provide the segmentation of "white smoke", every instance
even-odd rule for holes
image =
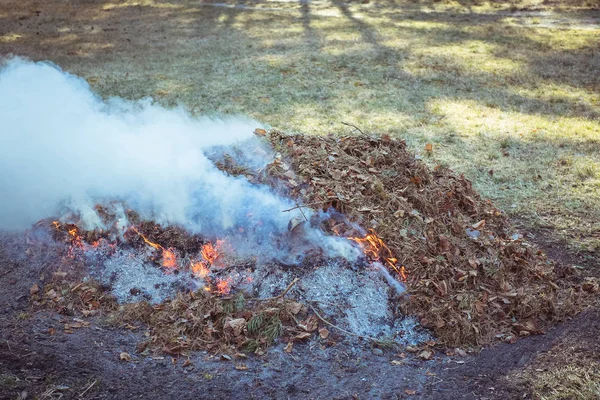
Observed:
[[[206,149],[252,139],[254,129],[260,126],[258,122],[244,118],[209,119],[193,117],[182,108],[166,109],[147,100],[133,102],[117,98],[103,100],[92,92],[85,80],[62,71],[52,64],[13,59],[6,63],[0,74],[0,229],[9,230],[23,229],[43,218],[56,215],[60,207],[68,204],[86,218],[88,225],[99,224],[92,209],[95,202],[111,199],[123,200],[147,217],[151,217],[163,223],[179,224],[193,231],[211,235],[221,235],[241,224],[251,225],[255,237],[268,242],[268,236],[286,231],[288,221],[299,213],[281,213],[294,206],[292,202],[275,194],[268,187],[253,185],[243,178],[229,176],[218,170],[205,154]],[[352,246],[343,246],[341,253],[353,254]],[[339,240],[330,238],[331,248],[339,247]]]

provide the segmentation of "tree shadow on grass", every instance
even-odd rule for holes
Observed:
[[[409,79],[421,86],[436,85],[444,97],[460,100],[473,100],[504,111],[512,111],[535,115],[577,117],[589,119],[597,119],[599,115],[596,109],[584,103],[576,102],[566,96],[555,96],[548,100],[520,94],[503,82],[493,73],[484,71],[476,72],[464,70],[455,58],[444,54],[429,55],[430,69],[440,71],[432,77],[409,74],[402,66],[403,61],[413,56],[410,47],[400,51],[388,46],[384,45],[373,27],[363,20],[354,16],[347,5],[340,3],[333,3],[362,36],[363,40],[367,43],[381,56],[381,60],[395,66],[397,79]],[[450,44],[459,44],[465,41],[484,41],[494,44],[497,48],[496,53],[508,55],[516,39],[520,46],[539,49],[540,44],[530,38],[516,35],[517,31],[512,31],[513,35],[501,34],[491,36],[483,29],[468,32],[461,29],[460,24],[447,27],[431,27],[424,32],[419,28],[403,27],[397,28],[398,35],[425,36],[418,39],[428,48],[441,48]],[[597,86],[600,74],[600,56],[590,48],[570,52],[566,67],[578,64],[582,67],[577,69],[557,68],[556,73],[552,76],[553,69],[543,67],[547,60],[566,60],[566,56],[557,52],[533,57],[529,62],[529,71],[542,79],[555,78],[557,84],[575,84],[586,89]],[[447,19],[431,18],[425,20],[447,23]],[[423,97],[421,107],[425,108],[430,98]],[[486,16],[487,21],[497,22],[495,16]],[[472,20],[463,18],[461,24],[472,24]],[[361,55],[357,53],[355,62],[360,62]],[[511,87],[518,88],[518,84],[513,83]],[[510,74],[506,78],[512,80]],[[521,70],[514,73],[521,74]],[[514,80],[519,80],[515,75]]]

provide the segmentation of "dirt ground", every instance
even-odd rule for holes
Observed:
[[[3,236],[0,246],[0,305],[0,399],[38,398],[43,399],[74,398],[93,399],[141,398],[145,399],[182,398],[242,399],[247,398],[301,399],[387,399],[410,398],[445,399],[499,399],[536,397],[522,374],[528,367],[540,371],[557,363],[543,358],[566,341],[586,344],[577,350],[578,357],[589,356],[596,360],[599,346],[597,333],[600,326],[598,310],[589,310],[545,334],[522,339],[514,344],[502,344],[460,357],[455,355],[449,358],[441,348],[432,360],[424,361],[404,351],[405,358],[397,351],[374,352],[367,344],[347,341],[328,348],[320,348],[316,342],[297,346],[291,354],[285,352],[280,344],[261,356],[228,360],[202,352],[191,355],[188,366],[185,359],[176,359],[167,355],[143,356],[135,352],[143,329],[133,330],[108,326],[99,318],[91,320],[91,326],[66,334],[61,327],[70,317],[46,312],[32,313],[29,304],[29,287],[38,281],[44,270],[35,270],[14,250],[22,245],[22,239],[12,236]],[[119,359],[122,352],[130,353],[132,361]]]

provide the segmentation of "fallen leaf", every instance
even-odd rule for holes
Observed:
[[[64,279],[67,275],[67,273],[66,272],[58,271],[60,272],[55,272],[53,275],[54,279]]]
[[[407,389],[406,388],[405,393],[410,396],[415,395],[416,395],[416,390]]]
[[[245,364],[241,363],[240,363],[235,366],[236,371],[237,370],[247,370],[248,368]]]
[[[230,318],[226,318],[223,328],[224,333],[225,332],[229,332],[233,334],[233,336],[239,336],[242,332],[244,328],[246,325],[246,320],[243,318],[232,319]]]
[[[265,129],[260,128],[256,128],[254,131],[255,134],[259,136],[265,136],[267,132]]]
[[[293,349],[293,341],[291,341],[285,346],[284,351],[287,353],[291,353]]]
[[[311,333],[307,332],[303,332],[299,334],[295,336],[294,335],[294,339],[299,340],[303,340],[311,337],[312,335]]]
[[[308,332],[311,332],[315,331],[318,327],[318,321],[319,321],[317,317],[313,315],[312,315],[307,318],[307,319],[304,325],[298,325]]]
[[[416,353],[419,349],[417,347],[413,346],[409,346],[411,345],[407,346],[406,346],[405,350],[408,352],[412,353]]]
[[[426,143],[425,146],[425,151],[430,152],[432,152],[433,148],[433,147],[432,143]]]
[[[433,353],[431,351],[425,350],[418,354],[419,357],[425,360],[430,360],[433,355]]]
[[[416,185],[420,185],[422,181],[422,179],[420,177],[416,176],[410,178],[410,181]]]
[[[125,352],[121,352],[119,356],[119,358],[120,360],[128,362],[132,360],[131,355],[129,353]]]
[[[52,328],[52,327],[48,329],[49,336],[50,335],[54,335],[55,333],[55,328]]]
[[[30,291],[30,295],[33,295],[39,292],[39,290],[40,290],[38,285],[37,284],[33,284],[35,285],[31,286]]]
[[[472,225],[472,228],[476,230],[479,230],[485,226],[485,219],[484,219]]]
[[[405,363],[404,361],[398,360],[392,360],[391,363],[393,365],[404,365]]]
[[[187,367],[192,366],[192,362],[188,359],[186,359],[182,365],[182,367],[185,367],[183,368]]]
[[[329,331],[325,328],[318,329],[319,335],[321,338],[322,339],[327,339],[329,335]]]
[[[289,312],[295,315],[299,313],[301,310],[303,306],[301,303],[295,302],[291,302],[287,303],[286,307]]]

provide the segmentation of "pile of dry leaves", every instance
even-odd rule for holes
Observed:
[[[278,161],[268,166],[269,175],[285,182],[283,190],[305,204],[324,209],[332,207],[346,215],[351,221],[374,231],[383,238],[406,271],[410,296],[403,306],[405,312],[418,316],[423,325],[433,330],[440,344],[455,346],[490,343],[495,340],[515,341],[517,337],[540,332],[557,320],[580,309],[586,286],[578,285],[571,269],[549,261],[543,253],[516,234],[504,214],[476,193],[468,180],[443,167],[430,168],[408,152],[404,142],[390,137],[334,136],[322,137],[284,134],[272,131],[264,135],[287,162]],[[333,232],[344,235],[338,226]]]

